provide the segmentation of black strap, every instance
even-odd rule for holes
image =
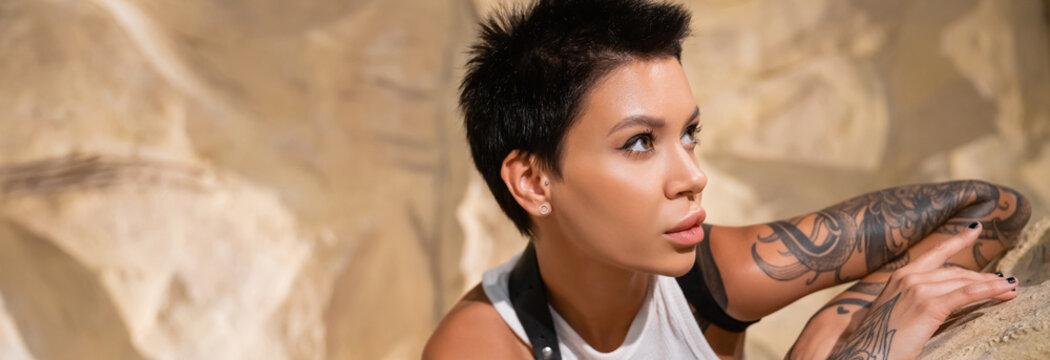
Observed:
[[[531,344],[534,357],[540,360],[560,360],[560,350],[557,336],[548,306],[546,289],[540,274],[534,245],[530,242],[520,257],[517,263],[509,275],[509,298],[517,316],[522,325]]]
[[[548,305],[546,288],[539,270],[536,253],[534,245],[530,242],[509,275],[508,292],[512,306],[525,331],[531,345],[534,358],[541,360],[561,360],[557,335]],[[721,287],[721,278],[710,255],[708,238],[699,245],[697,260],[688,273],[676,279],[686,298],[703,317],[719,327],[732,332],[741,332],[758,320],[747,322],[737,320],[728,315],[713,297],[708,287],[708,280],[715,286]],[[701,263],[710,263],[714,273],[706,274],[701,271]]]
[[[749,326],[758,321],[740,321],[728,315],[722,307],[713,297],[708,285],[723,289],[720,275],[711,256],[708,234],[710,227],[705,230],[705,239],[698,245],[696,261],[688,273],[676,279],[686,298],[701,316],[719,327],[732,332],[743,332]],[[710,273],[705,273],[700,269],[704,263],[709,264],[708,268]]]

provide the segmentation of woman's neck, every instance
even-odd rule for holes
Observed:
[[[592,347],[601,352],[609,352],[618,348],[624,341],[633,320],[644,302],[651,277],[649,274],[627,270],[598,260],[593,255],[585,253],[566,239],[554,238],[547,236],[535,243],[540,272],[548,291],[548,301],[574,330]]]

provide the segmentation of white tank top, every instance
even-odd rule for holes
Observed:
[[[605,353],[597,351],[584,341],[553,307],[548,306],[551,313],[557,334],[562,358],[566,360],[583,359],[697,359],[714,360],[718,359],[702,334],[691,312],[688,304],[675,279],[667,276],[654,275],[647,295],[640,310],[633,320],[623,344],[615,350]],[[484,273],[482,283],[485,293],[503,319],[521,340],[529,344],[527,336],[509,300],[509,275],[520,255]]]

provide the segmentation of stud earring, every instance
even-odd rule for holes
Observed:
[[[550,205],[548,203],[544,203],[540,205],[539,206],[538,210],[540,215],[546,215],[550,213],[551,209]]]
[[[544,185],[546,186],[549,185],[549,180],[545,179],[544,181]]]

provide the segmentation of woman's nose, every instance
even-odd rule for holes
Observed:
[[[674,151],[668,165],[668,178],[666,191],[668,198],[672,199],[680,197],[692,197],[700,194],[706,186],[707,180],[706,174],[702,171],[692,151],[683,148]]]

